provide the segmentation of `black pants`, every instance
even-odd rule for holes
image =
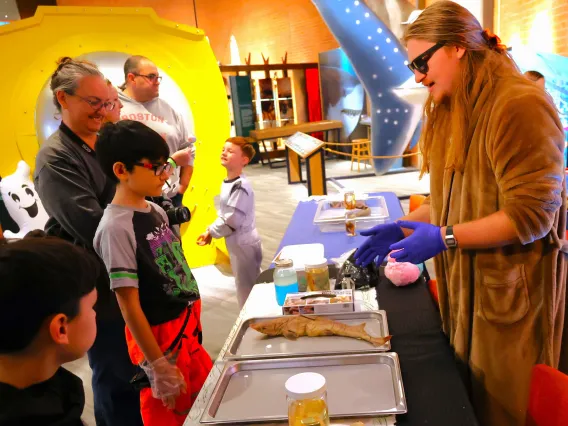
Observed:
[[[128,354],[125,335],[125,323],[121,316],[112,320],[97,320],[97,336],[93,346],[88,353],[89,363],[93,373],[92,386],[94,397],[94,412],[97,426],[143,426],[140,411],[140,397],[139,392],[135,391],[129,381],[137,373],[137,367],[132,364]]]

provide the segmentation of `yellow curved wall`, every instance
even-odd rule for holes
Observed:
[[[158,18],[154,11],[148,8],[56,7],[38,7],[35,17],[0,27],[0,50],[3,56],[0,89],[4,99],[0,103],[0,115],[2,122],[0,129],[0,176],[12,173],[21,158],[33,168],[39,146],[35,125],[35,109],[39,93],[55,67],[56,60],[64,55],[74,57],[92,52],[115,51],[148,56],[176,82],[187,98],[193,114],[198,141],[195,168],[190,187],[183,201],[192,211],[193,216],[190,224],[182,228],[182,238],[187,259],[192,268],[225,260],[226,249],[222,241],[207,247],[198,247],[195,243],[197,237],[216,217],[213,199],[219,192],[225,173],[219,159],[222,146],[230,131],[230,122],[225,89],[216,60],[202,30]]]

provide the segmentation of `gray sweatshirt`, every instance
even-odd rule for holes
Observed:
[[[191,147],[194,159],[195,154],[194,143],[196,139],[190,130],[190,125],[186,117],[176,111],[164,100],[159,97],[144,103],[138,102],[119,91],[118,95],[123,105],[121,116],[121,120],[133,120],[141,122],[151,128],[164,137],[168,145],[170,151],[170,155],[184,148]],[[171,197],[175,196],[178,192],[179,186],[180,168],[177,168],[168,182],[170,187],[164,186],[164,195]],[[193,165],[193,158],[190,164]]]

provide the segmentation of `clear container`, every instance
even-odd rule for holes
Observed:
[[[347,236],[356,236],[356,228],[357,214],[355,210],[346,210],[345,215],[345,227]]]
[[[322,258],[314,261],[310,261],[305,263],[305,267],[307,286],[308,291],[330,291],[329,270],[326,258]]]
[[[299,291],[297,274],[295,269],[293,266],[293,261],[289,259],[282,259],[277,261],[273,276],[276,292],[276,298],[279,306],[283,306],[288,293],[296,293]]]
[[[291,377],[286,381],[285,386],[287,394],[288,412],[289,426],[330,426],[327,402],[326,380],[323,376],[317,373],[306,372],[298,374]]]

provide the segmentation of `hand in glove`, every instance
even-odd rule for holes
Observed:
[[[154,398],[161,399],[165,406],[171,409],[175,409],[175,402],[181,391],[185,394],[187,386],[181,371],[165,357],[160,358],[152,363],[146,362],[142,363],[141,367],[145,372],[150,382],[152,391]]]
[[[390,246],[390,250],[400,250],[389,254],[398,262],[409,262],[415,264],[419,264],[429,259],[446,250],[447,248],[441,235],[441,228],[427,223],[417,222],[399,221],[398,224],[400,227],[415,230],[410,236]]]
[[[361,231],[360,235],[370,237],[356,250],[354,257],[357,265],[367,266],[369,264],[377,257],[377,265],[382,264],[383,260],[391,250],[390,246],[404,238],[404,233],[398,223],[389,223],[378,225],[366,231]]]

